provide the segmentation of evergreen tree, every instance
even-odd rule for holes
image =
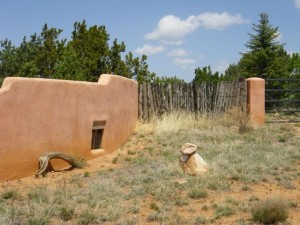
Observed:
[[[279,35],[278,27],[274,27],[269,23],[268,14],[264,13],[260,13],[260,19],[259,24],[253,24],[252,30],[256,33],[252,34],[249,34],[250,40],[244,45],[250,50],[242,54],[242,57],[239,63],[239,67],[241,71],[241,75],[245,77],[252,77],[254,76],[264,78],[269,78],[284,77],[288,75],[287,65],[288,59],[288,55],[283,47],[285,45],[279,43],[277,40],[280,34]]]
[[[220,75],[219,72],[217,72],[213,73],[210,66],[208,66],[201,68],[199,67],[195,69],[195,76],[192,82],[195,83],[211,82],[216,83],[222,80],[223,80],[223,75]]]
[[[4,48],[0,52],[1,61],[0,62],[0,68],[2,76],[11,76],[34,77],[44,77],[51,78],[54,72],[54,67],[59,57],[60,53],[64,46],[65,40],[61,41],[58,40],[58,36],[63,31],[52,28],[48,29],[47,23],[45,24],[42,31],[40,37],[36,33],[32,35],[28,41],[25,36],[22,42],[19,47],[12,46],[11,42],[7,40],[1,43],[2,48]]]
[[[1,85],[4,78],[8,76],[13,76],[17,74],[18,70],[17,55],[15,46],[12,45],[11,41],[10,41],[6,39],[6,40],[0,42],[0,45],[2,49],[0,52],[0,85]]]
[[[125,77],[131,78],[136,80],[139,83],[145,83],[154,82],[156,75],[156,74],[149,71],[148,69],[147,60],[147,56],[143,54],[141,58],[138,57],[134,58],[132,52],[129,52],[125,57],[125,69],[126,67],[125,73]]]
[[[240,78],[241,77],[242,77],[239,65],[237,64],[230,64],[228,68],[225,70],[224,79],[227,80],[236,80]]]
[[[41,43],[38,47],[38,54],[36,54],[35,59],[36,67],[38,68],[40,77],[48,78],[52,78],[52,76],[54,73],[54,67],[59,58],[62,51],[64,47],[66,40],[58,40],[58,37],[62,31],[61,29],[52,28],[48,28],[47,24],[45,24],[42,30],[40,37]]]
[[[289,65],[290,78],[295,79],[300,79],[300,54],[298,53],[294,53],[290,56]],[[298,100],[300,99],[300,92],[291,92],[289,98],[289,99],[293,99]],[[299,82],[290,82],[288,88],[293,89],[299,89]],[[300,107],[300,105],[298,102],[298,106]]]
[[[300,79],[300,54],[298,53],[294,53],[290,56],[289,61],[289,70],[290,76],[291,78]]]
[[[20,46],[17,49],[17,54],[18,72],[15,76],[28,77],[38,77],[40,73],[38,68],[37,67],[36,62],[36,58],[39,53],[39,49],[42,44],[42,41],[40,37],[35,33],[36,34],[31,35],[29,40],[28,42],[25,36]]]
[[[283,47],[277,40],[280,34],[279,35],[278,27],[272,27],[269,22],[268,15],[267,13],[261,13],[260,15],[260,19],[259,24],[253,24],[252,30],[257,34],[250,34],[249,32],[250,39],[247,44],[245,44],[246,47],[255,52],[259,51],[263,49],[271,49],[269,50],[274,51],[279,47]]]
[[[124,70],[124,65],[122,62],[122,60],[121,53],[125,52],[126,47],[124,43],[118,44],[117,40],[116,38],[113,42],[113,44],[110,49],[109,60],[109,65],[110,65],[107,72],[109,73],[116,74],[123,74]]]
[[[89,28],[88,29],[85,20],[82,22],[75,22],[74,26],[74,30],[72,34],[72,39],[70,42],[70,44],[75,51],[83,67],[82,68],[87,81],[98,81],[99,75],[105,73],[109,73],[109,65],[108,67],[109,60],[109,56],[110,52],[108,43],[109,39],[109,35],[106,30],[104,26],[97,26],[95,25]]]
[[[71,45],[67,45],[64,49],[60,58],[56,63],[54,68],[55,72],[53,76],[54,79],[75,80],[85,80],[85,78],[81,62],[80,61],[76,54],[75,50],[73,49]]]
[[[176,84],[181,84],[186,82],[182,79],[175,77],[177,76],[169,77],[163,76],[161,77],[156,77],[155,80],[156,83],[161,83]]]
[[[149,71],[147,61],[147,57],[146,55],[142,55],[141,59],[137,58],[138,63],[137,66],[137,73],[135,77],[134,77],[138,83],[144,83],[153,82],[156,76],[156,74]]]
[[[29,41],[25,36],[19,47],[14,47],[10,40],[1,41],[0,56],[0,83],[7,76],[37,77],[63,79],[94,81],[98,81],[100,75],[105,73],[116,74],[137,80],[139,83],[146,82],[153,82],[156,76],[155,73],[151,73],[148,68],[147,60],[147,56],[143,55],[141,58],[137,57],[135,58],[131,52],[128,53],[123,61],[121,54],[125,52],[126,47],[124,42],[118,43],[116,38],[110,48],[109,43],[109,35],[104,26],[97,26],[87,27],[85,22],[74,22],[74,30],[72,34],[72,39],[67,44],[66,40],[59,40],[59,36],[63,30],[49,27],[45,24],[40,35],[34,34],[30,36]]]

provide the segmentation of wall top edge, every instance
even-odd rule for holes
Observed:
[[[103,74],[99,76],[99,78],[98,82],[79,81],[71,80],[50,79],[44,78],[38,78],[18,77],[6,77],[4,80],[0,89],[1,90],[8,88],[13,84],[16,83],[25,83],[23,82],[30,83],[36,83],[34,84],[43,83],[57,83],[71,85],[86,85],[93,86],[106,85],[115,81],[120,80],[123,82],[136,82],[134,80],[117,75]]]
[[[257,77],[254,77],[246,79],[247,82],[248,80],[250,81],[254,80],[252,81],[257,81],[255,80],[260,81],[266,81],[264,79]]]

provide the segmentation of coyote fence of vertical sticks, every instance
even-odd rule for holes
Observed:
[[[160,115],[167,112],[181,111],[190,112],[201,115],[216,116],[220,115],[230,108],[239,107],[246,112],[247,98],[247,85],[245,81],[241,82],[237,81],[231,82],[226,82],[224,81],[216,83],[208,82],[200,84],[184,83],[176,84],[154,83],[143,84],[139,85],[139,118],[143,120],[148,120],[155,115]]]

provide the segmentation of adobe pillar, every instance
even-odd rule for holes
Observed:
[[[260,125],[265,123],[265,80],[260,78],[248,78],[250,79],[246,79],[247,85],[247,98],[248,114],[250,115],[251,121],[255,124]]]

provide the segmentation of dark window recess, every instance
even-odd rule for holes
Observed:
[[[91,149],[100,149],[101,147],[102,139],[104,131],[105,123],[105,121],[94,121],[93,123],[92,134]]]

